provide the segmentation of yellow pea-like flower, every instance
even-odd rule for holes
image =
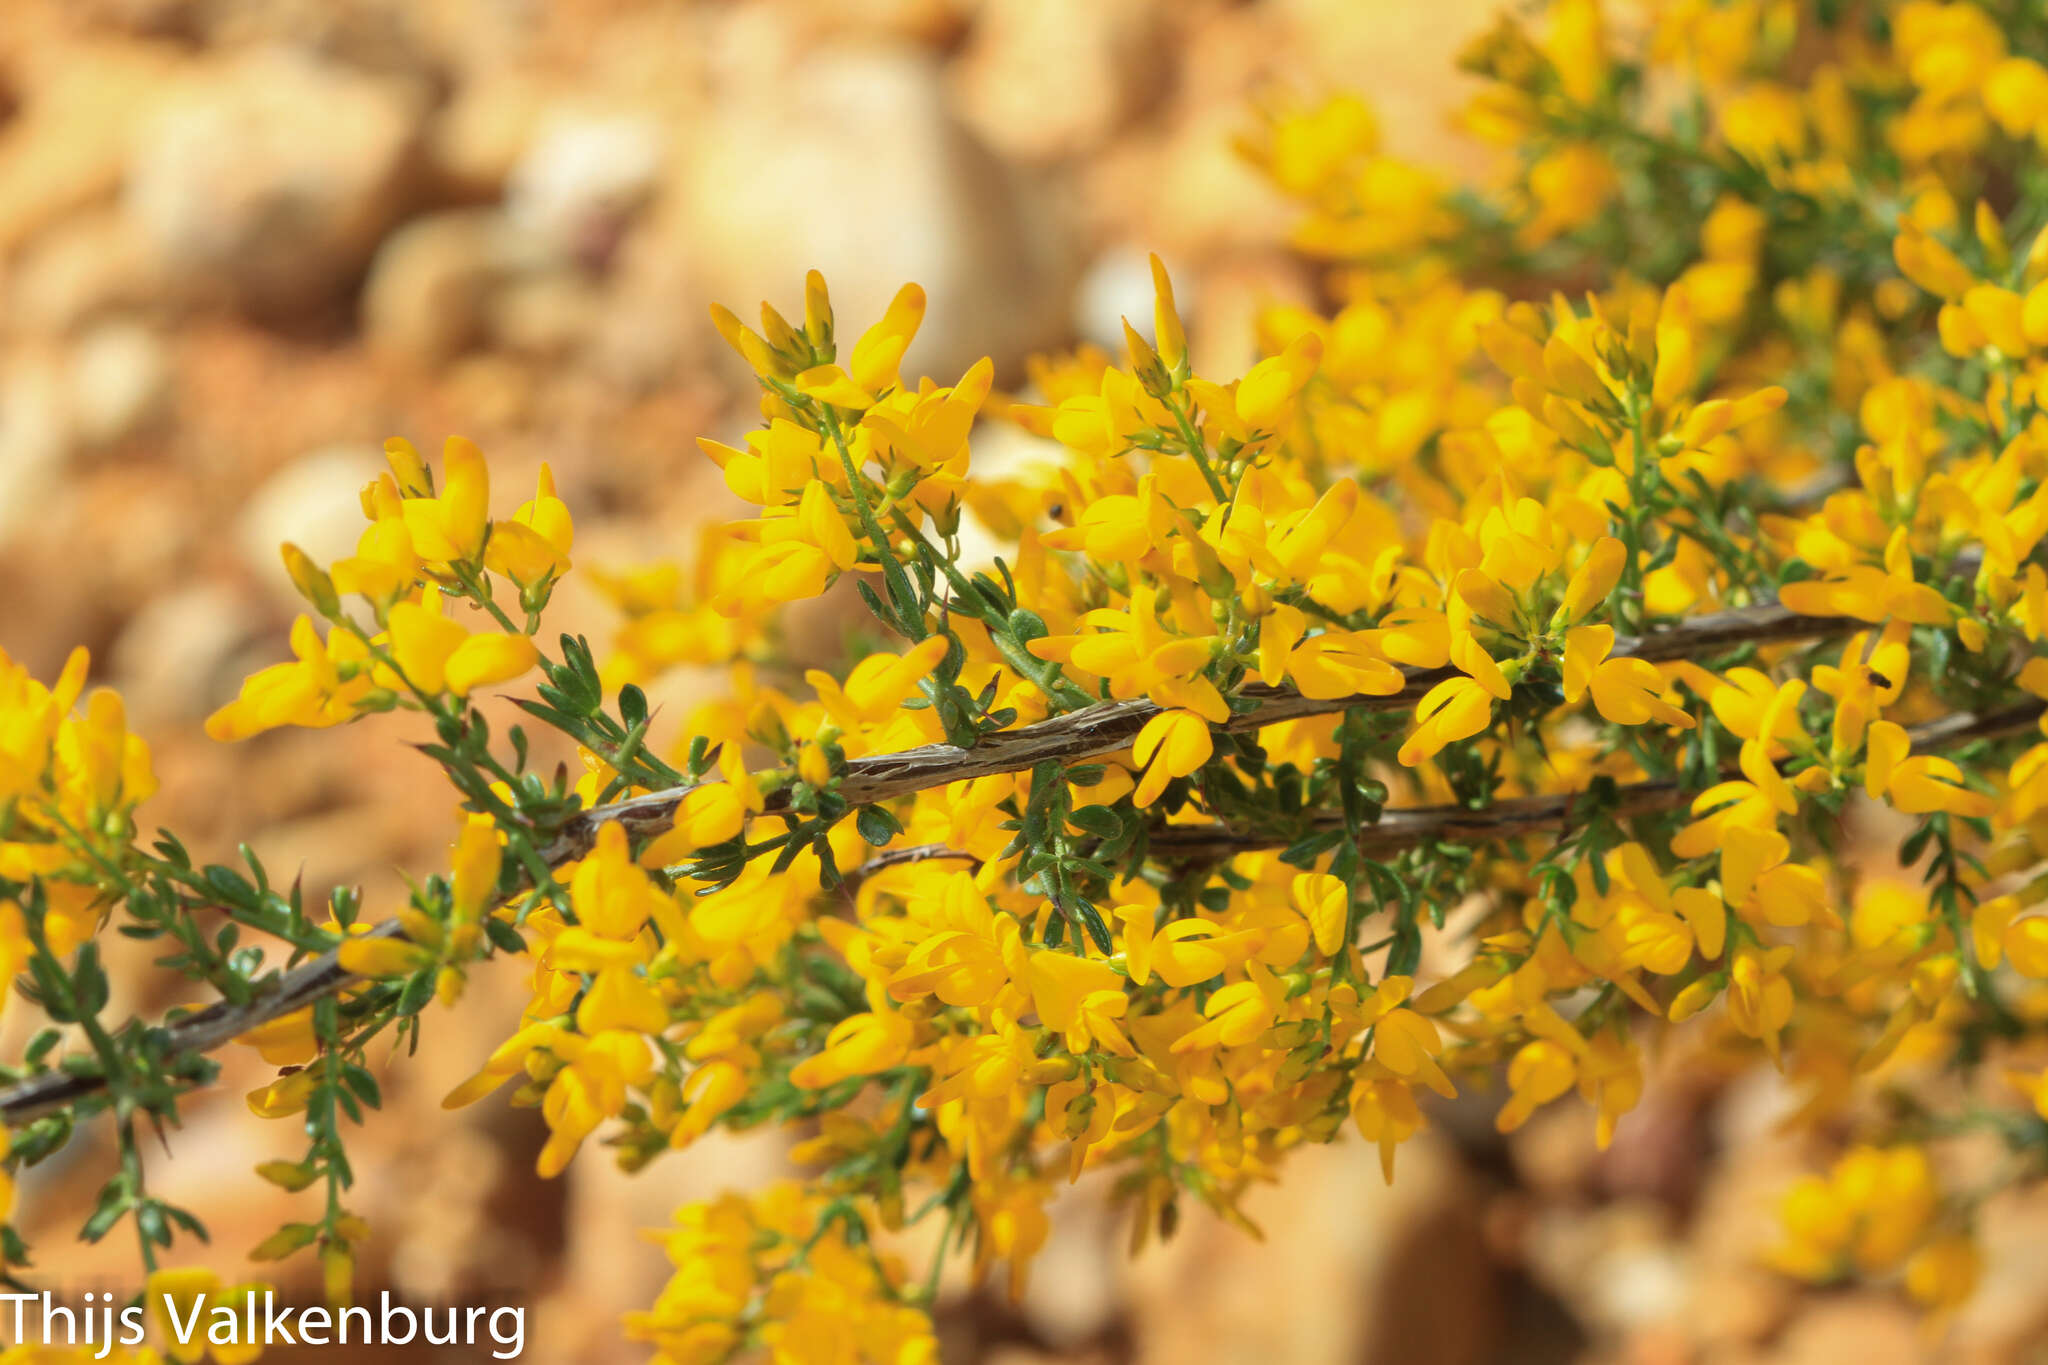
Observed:
[[[1282,353],[1259,362],[1240,381],[1235,398],[1235,411],[1237,418],[1253,431],[1274,431],[1285,423],[1301,390],[1315,374],[1322,358],[1322,340],[1313,333],[1305,333],[1289,343]]]
[[[1690,715],[1661,697],[1666,685],[1657,667],[1642,658],[1609,658],[1592,671],[1588,686],[1597,709],[1604,718],[1618,724],[1639,725],[1654,722],[1682,729],[1693,729],[1696,723]]]
[[[404,682],[424,694],[433,695],[448,690],[447,667],[453,655],[470,637],[465,627],[442,613],[438,595],[430,591],[422,601],[395,603],[389,614],[389,643],[392,659]]]
[[[449,655],[444,666],[445,686],[456,696],[465,697],[478,688],[510,681],[530,671],[538,661],[538,651],[531,638],[522,634],[498,633],[482,633],[466,637]]]
[[[1293,904],[1309,925],[1317,950],[1326,957],[1335,957],[1344,947],[1351,900],[1349,888],[1339,878],[1319,873],[1302,873],[1295,876],[1291,884]]]
[[[1510,1061],[1507,1074],[1511,1097],[1496,1116],[1496,1128],[1503,1133],[1519,1129],[1537,1109],[1565,1094],[1578,1080],[1577,1059],[1569,1048],[1548,1038],[1538,1038],[1523,1046]]]
[[[489,471],[482,452],[468,439],[451,435],[443,445],[443,483],[437,496],[406,496],[402,514],[416,550],[425,559],[441,563],[476,562],[482,554],[489,525]]]
[[[1144,772],[1133,798],[1140,806],[1152,804],[1172,779],[1192,775],[1213,755],[1214,744],[1209,725],[1201,716],[1187,710],[1172,710],[1155,715],[1141,730],[1133,746],[1133,758]]]
[[[1399,761],[1406,766],[1414,766],[1435,755],[1447,744],[1479,734],[1491,720],[1494,695],[1481,683],[1469,677],[1457,677],[1438,683],[1416,707],[1417,727],[1398,752]]]
[[[362,936],[347,939],[336,952],[339,962],[344,969],[361,976],[376,978],[406,975],[418,970],[431,960],[431,953],[424,947],[398,938]]]
[[[869,1075],[900,1064],[907,1057],[914,1032],[913,1022],[901,1014],[886,1012],[853,1015],[834,1026],[827,1038],[824,1051],[799,1063],[790,1073],[791,1083],[808,1089],[820,1089],[853,1076]]]

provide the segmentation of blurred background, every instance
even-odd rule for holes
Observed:
[[[491,454],[502,512],[550,459],[578,523],[577,563],[606,568],[687,554],[697,525],[738,512],[693,437],[735,438],[754,422],[753,389],[707,326],[706,304],[800,306],[803,271],[822,267],[850,336],[908,279],[928,288],[932,311],[905,370],[949,379],[984,352],[1013,387],[1033,349],[1120,342],[1119,317],[1149,315],[1148,249],[1173,268],[1202,371],[1227,377],[1251,362],[1260,305],[1317,298],[1318,270],[1281,246],[1293,214],[1231,150],[1262,91],[1368,90],[1395,149],[1477,176],[1484,163],[1449,131],[1456,47],[1487,20],[1491,0],[555,0],[0,0],[0,647],[45,678],[82,642],[153,746],[164,789],[142,812],[217,860],[246,838],[280,878],[363,884],[375,915],[402,896],[402,870],[444,867],[453,804],[404,717],[215,746],[198,727],[249,671],[282,657],[296,603],[275,553],[290,538],[324,563],[352,549],[383,437],[471,435]],[[1596,1154],[1587,1113],[1565,1103],[1503,1142],[1486,1096],[1438,1111],[1389,1190],[1363,1142],[1304,1151],[1249,1205],[1265,1244],[1194,1211],[1171,1244],[1126,1261],[1126,1224],[1094,1181],[1068,1192],[1022,1302],[955,1281],[939,1316],[948,1365],[1157,1362],[1309,1363],[2024,1361],[2048,1314],[2041,1208],[1995,1202],[1984,1235],[1990,1279],[1943,1345],[1883,1294],[1798,1292],[1757,1267],[1779,1192],[1810,1155],[1776,1133],[1790,1092],[1768,1074],[1726,1079],[1710,1057],[1672,1054],[1610,1152]],[[787,1168],[777,1139],[708,1141],[628,1181],[594,1148],[558,1182],[532,1176],[542,1125],[498,1099],[445,1115],[437,1100],[507,1034],[525,997],[518,969],[481,973],[417,1058],[385,1073],[386,1109],[359,1138],[356,1207],[376,1229],[361,1281],[434,1301],[527,1303],[529,1360],[638,1361],[616,1318],[651,1301],[669,1267],[635,1229],[660,1225],[676,1202],[769,1180]],[[239,1096],[275,1073],[234,1047],[225,1084],[193,1102],[150,1179],[212,1217],[211,1266],[239,1280],[242,1252],[296,1211],[250,1167],[299,1150],[295,1124],[253,1121]],[[25,1180],[19,1216],[45,1284],[133,1288],[131,1248],[73,1244],[110,1154],[85,1138]],[[155,1014],[170,1006],[132,945],[116,945],[124,1008]],[[571,574],[554,619],[601,642],[615,623]],[[287,1294],[314,1294],[304,1260],[281,1267]],[[0,1044],[18,1049],[25,1010],[0,1023]],[[674,679],[670,710],[707,679]]]

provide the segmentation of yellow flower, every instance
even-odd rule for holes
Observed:
[[[1030,953],[1027,980],[1041,1023],[1063,1035],[1069,1051],[1079,1054],[1101,1047],[1121,1055],[1130,1055],[1132,1048],[1115,1022],[1125,1014],[1128,1002],[1122,988],[1122,977],[1107,963],[1064,952],[1041,950]]]
[[[1396,1148],[1426,1126],[1410,1085],[1369,1065],[1360,1069],[1352,1089],[1351,1112],[1362,1137],[1379,1146],[1384,1180],[1392,1183]]]
[[[806,487],[795,509],[772,509],[780,514],[742,527],[758,536],[758,546],[744,557],[732,582],[715,598],[714,607],[725,616],[743,616],[774,604],[818,596],[842,572],[854,566],[858,553],[856,542],[824,482],[815,480]]]
[[[446,669],[452,654],[469,638],[466,628],[443,614],[439,593],[430,589],[419,602],[398,602],[389,613],[389,645],[392,658],[405,683],[431,696],[447,690]]]
[[[594,1038],[610,1029],[653,1035],[660,1035],[668,1025],[669,1014],[653,984],[626,965],[599,968],[576,1013],[577,1030],[585,1036]]]
[[[1108,679],[1112,696],[1127,698],[1144,695],[1163,708],[1184,708],[1215,725],[1228,719],[1229,711],[1214,683],[1202,675],[1212,657],[1214,637],[1178,637],[1168,634],[1157,620],[1160,600],[1156,590],[1142,589],[1133,593],[1129,611],[1106,609],[1088,612],[1083,623],[1104,627],[1093,634],[1040,637],[1029,642],[1028,650],[1038,658],[1061,662]]]
[[[1577,1058],[1571,1049],[1559,1042],[1548,1038],[1538,1038],[1524,1045],[1510,1061],[1507,1076],[1512,1098],[1496,1115],[1496,1127],[1502,1132],[1512,1132],[1524,1124],[1537,1108],[1554,1100],[1573,1087],[1578,1078]]]
[[[2033,979],[2048,979],[2048,916],[2030,916],[2013,920],[2005,926],[2001,938],[2003,956],[2020,975]]]
[[[915,1026],[905,1016],[891,1012],[856,1014],[841,1021],[830,1031],[823,1051],[801,1062],[789,1072],[791,1083],[807,1089],[822,1089],[849,1078],[870,1075],[902,1064],[908,1055]]]
[[[568,1062],[549,1081],[540,1109],[551,1133],[536,1160],[536,1172],[544,1179],[560,1174],[588,1136],[607,1118],[624,1112],[629,1088],[644,1084],[652,1073],[653,1064],[648,1043],[637,1029],[609,1029],[587,1038],[565,1034],[554,1041]]]
[[[441,563],[476,562],[483,553],[489,526],[489,471],[481,451],[468,439],[453,435],[445,440],[442,459],[444,482],[438,496],[406,496],[402,514],[415,551],[425,560]],[[403,454],[411,448],[403,442],[388,442],[386,448],[403,487],[409,474],[399,468]],[[399,455],[393,455],[394,446],[401,447]]]
[[[1951,1233],[1930,1241],[1911,1257],[1905,1269],[1905,1286],[1913,1299],[1929,1309],[1944,1313],[1953,1311],[1970,1298],[1978,1284],[1982,1269],[1982,1257],[1974,1240],[1964,1233]]]
[[[610,820],[600,826],[592,852],[578,864],[570,882],[571,901],[579,924],[596,936],[619,942],[633,941],[650,919],[659,919],[673,909],[673,904],[632,860],[624,827]]]
[[[704,1135],[718,1119],[740,1103],[750,1091],[747,1072],[731,1061],[717,1060],[696,1068],[682,1085],[681,1094],[686,1106],[670,1132],[670,1146],[680,1149]]]
[[[324,641],[308,616],[297,617],[290,633],[296,663],[271,665],[246,679],[236,700],[218,709],[206,720],[206,733],[217,741],[234,742],[285,724],[318,728],[340,724],[356,715],[355,704],[372,690],[367,648],[351,633],[336,627]]]
[[[1620,187],[1620,181],[1612,162],[1600,148],[1587,142],[1568,143],[1540,159],[1528,172],[1528,183],[1535,210],[1517,234],[1524,246],[1538,246],[1596,218]]]
[[[1605,604],[1620,578],[1626,563],[1626,550],[1622,542],[1610,536],[1603,536],[1594,542],[1585,559],[1573,574],[1551,622],[1552,629],[1569,626],[1581,621]]]
[[[880,320],[868,329],[854,346],[845,371],[836,365],[822,365],[794,376],[799,391],[832,405],[859,410],[869,407],[880,395],[900,385],[899,365],[922,322],[926,306],[926,294],[917,284],[903,285]]]
[[[1655,722],[1681,729],[1693,729],[1696,723],[1689,714],[1665,700],[1661,694],[1667,688],[1663,677],[1655,665],[1638,657],[1609,658],[1592,670],[1588,685],[1596,707],[1603,717],[1617,724],[1638,725]]]
[[[302,1067],[318,1053],[318,1042],[313,1027],[313,1012],[310,1006],[278,1017],[237,1036],[235,1042],[257,1048],[264,1061],[274,1067]]]
[[[1327,957],[1335,957],[1345,946],[1351,899],[1350,890],[1341,879],[1322,873],[1300,873],[1293,878],[1291,886],[1293,904],[1309,925],[1317,951]]]
[[[1239,383],[1235,398],[1236,416],[1252,431],[1273,431],[1284,425],[1301,390],[1314,375],[1322,359],[1322,341],[1315,333],[1305,333],[1288,344],[1284,351],[1255,365]]]
[[[1133,745],[1133,757],[1144,773],[1132,799],[1140,806],[1149,805],[1156,800],[1171,780],[1191,775],[1209,760],[1213,752],[1213,741],[1208,723],[1193,711],[1174,710],[1162,712],[1150,719],[1140,732]]]
[[[819,700],[836,723],[851,733],[887,721],[946,655],[950,643],[945,636],[935,636],[916,645],[902,655],[871,654],[859,660],[842,684],[821,670],[808,670],[804,677],[817,692]]]
[[[1907,756],[1911,743],[1903,728],[1891,722],[1877,721],[1868,727],[1865,784],[1871,795],[1886,795],[1896,809],[1908,814],[1946,812],[1970,818],[1988,818],[1995,808],[1991,797],[1964,786],[1964,775],[1953,761],[1936,755]]]
[[[1406,766],[1414,766],[1434,756],[1447,744],[1479,734],[1491,721],[1493,696],[1480,681],[1467,677],[1457,677],[1438,684],[1418,702],[1416,710],[1417,727],[1398,752],[1399,761]]]
[[[1395,1076],[1411,1081],[1420,1081],[1447,1098],[1455,1098],[1455,1089],[1435,1059],[1443,1044],[1435,1024],[1411,1008],[1396,1007],[1385,1012],[1374,1022],[1371,1056]]]
[[[458,922],[478,920],[494,901],[502,863],[502,841],[493,818],[480,813],[471,815],[465,820],[453,852],[451,880],[451,915]]]
[[[1206,1021],[1183,1035],[1172,1044],[1172,1051],[1177,1054],[1209,1048],[1242,1046],[1250,1043],[1270,1026],[1274,1018],[1273,1007],[1257,982],[1244,981],[1226,986],[1211,994],[1203,1010]]]
[[[1162,262],[1157,254],[1151,254],[1149,261],[1155,290],[1154,331],[1156,351],[1168,372],[1183,370],[1186,353],[1186,340],[1170,280]]]
[[[346,970],[358,975],[376,978],[407,975],[419,970],[432,961],[432,952],[421,945],[390,936],[363,936],[347,939],[337,951],[338,962]]]
[[[570,568],[569,552],[574,538],[573,522],[565,503],[557,496],[552,471],[545,461],[540,468],[536,495],[517,510],[511,520],[492,523],[484,560],[485,566],[526,588],[556,580]]]
[[[478,688],[510,681],[531,670],[538,661],[538,651],[530,638],[522,634],[487,632],[468,636],[449,655],[443,668],[446,688],[457,697],[465,697]]]
[[[305,1070],[295,1071],[251,1092],[246,1097],[247,1106],[257,1117],[269,1119],[288,1117],[303,1112],[307,1106],[316,1074]]]
[[[1782,971],[1794,951],[1788,946],[1764,951],[1747,947],[1737,950],[1732,960],[1728,1000],[1729,1017],[1740,1031],[1763,1042],[1775,1061],[1779,1050],[1778,1035],[1791,1018],[1794,1002],[1792,987]]]

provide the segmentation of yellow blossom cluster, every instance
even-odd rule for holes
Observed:
[[[133,809],[155,792],[157,784],[146,743],[128,731],[125,708],[118,693],[101,687],[82,697],[89,664],[85,650],[74,650],[54,684],[47,687],[0,651],[0,969],[10,978],[24,970],[32,953],[31,936],[41,937],[54,955],[67,956],[94,935],[111,903],[103,864],[133,837]],[[7,888],[34,888],[38,903],[25,912],[22,892]]]
[[[782,1182],[751,1198],[731,1194],[711,1202],[683,1206],[660,1238],[675,1272],[648,1312],[628,1315],[627,1336],[654,1344],[660,1358],[681,1365],[716,1365],[751,1341],[766,1348],[772,1358],[796,1361],[886,1361],[893,1365],[936,1365],[939,1350],[928,1319],[898,1300],[905,1272],[896,1258],[878,1253],[846,1205],[830,1201],[792,1182]]]
[[[340,891],[321,920],[266,880],[129,843],[148,771],[110,700],[77,709],[82,663],[51,689],[0,671],[0,887],[56,1018],[95,1013],[72,884],[181,946],[180,969],[220,987],[279,1076],[250,1105],[306,1125],[307,1156],[260,1172],[288,1190],[326,1182],[329,1212],[263,1244],[265,1259],[317,1246],[340,1295],[357,1242],[340,1127],[378,1102],[361,1048],[382,1029],[404,1037],[491,955],[521,955],[531,996],[517,1028],[446,1102],[509,1092],[546,1119],[545,1175],[599,1143],[636,1169],[721,1128],[792,1127],[806,1182],[684,1208],[663,1235],[676,1275],[630,1330],[664,1361],[921,1362],[936,1352],[925,1310],[949,1255],[1022,1290],[1058,1184],[1101,1171],[1131,1208],[1134,1243],[1169,1232],[1189,1201],[1241,1222],[1240,1197],[1303,1144],[1362,1137],[1388,1174],[1441,1100],[1483,1090],[1504,1133],[1553,1104],[1585,1104],[1603,1146],[1642,1099],[1657,1053],[1781,1069],[1814,1130],[1859,1144],[1788,1194],[1779,1269],[1810,1280],[1897,1275],[1912,1298],[1946,1312],[1974,1287],[1976,1209],[2000,1187],[1947,1179],[1945,1138],[1981,1131],[2010,1149],[2012,1182],[2048,1173],[2048,415],[2048,187],[2033,164],[2048,103],[2048,23],[1976,0],[1663,0],[1626,25],[1597,0],[1554,0],[1539,17],[1503,17],[1464,56],[1482,83],[1464,123],[1504,152],[1498,183],[1462,188],[1386,154],[1371,109],[1355,96],[1268,106],[1244,151],[1305,208],[1297,246],[1333,263],[1329,310],[1275,306],[1258,323],[1263,356],[1234,379],[1196,374],[1172,280],[1155,260],[1150,315],[1127,322],[1124,353],[1042,357],[1009,393],[985,360],[950,382],[905,373],[926,301],[912,284],[847,348],[815,273],[799,313],[712,319],[758,380],[761,427],[737,444],[699,443],[747,515],[701,531],[694,562],[591,572],[625,617],[608,659],[539,627],[572,545],[571,519],[544,467],[533,499],[496,521],[483,454],[454,438],[435,472],[403,441],[361,499],[369,524],[354,555],[324,567],[286,546],[285,565],[314,612],[208,726],[222,740],[402,706],[420,712],[466,815],[449,864],[375,925]],[[110,1037],[80,1065],[149,1113],[202,1068]],[[1938,1123],[1910,1121],[1872,1096],[1992,1067],[1998,1099]],[[853,624],[836,666],[789,668],[781,608],[819,597]],[[510,684],[523,715],[580,746],[581,774],[533,770],[524,729],[494,734],[474,694]],[[247,958],[189,928],[200,903],[293,949],[268,1013]],[[720,668],[725,685],[677,724],[652,715],[642,686],[678,666]],[[974,464],[977,422],[1016,424],[1045,458],[995,473]],[[931,1219],[929,1275],[906,1275],[889,1239]],[[154,1228],[164,1210],[132,1193],[107,1207]]]

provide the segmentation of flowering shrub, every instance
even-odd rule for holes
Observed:
[[[678,1365],[765,1346],[778,1361],[916,1361],[937,1353],[924,1312],[948,1255],[1024,1282],[1055,1185],[1100,1167],[1128,1202],[1137,1245],[1194,1201],[1226,1216],[1298,1146],[1358,1130],[1393,1174],[1428,1102],[1504,1075],[1503,1132],[1552,1103],[1591,1105],[1604,1143],[1641,1095],[1645,1040],[1688,1018],[1729,1058],[1774,1067],[1860,1146],[1788,1193],[1780,1267],[1806,1279],[1891,1275],[1936,1311],[1972,1292],[1977,1189],[1943,1189],[1927,1144],[1962,1130],[1995,1133],[2027,1179],[2048,1159],[2047,980],[2048,698],[2048,420],[2037,391],[2048,341],[2048,25],[2029,4],[1668,0],[1624,43],[1593,0],[1557,0],[1534,31],[1506,18],[1469,48],[1471,130],[1512,150],[1513,175],[1478,194],[1382,153],[1370,109],[1353,98],[1270,108],[1245,149],[1306,210],[1297,245],[1332,262],[1333,313],[1276,307],[1262,322],[1268,356],[1232,383],[1194,375],[1171,283],[1157,263],[1150,335],[1130,327],[1122,365],[1091,351],[1040,362],[1034,403],[995,393],[987,361],[944,383],[900,372],[925,304],[913,285],[849,346],[814,275],[800,317],[713,318],[759,379],[763,426],[738,447],[699,442],[755,517],[708,531],[695,561],[600,576],[625,619],[609,657],[542,627],[574,535],[548,473],[509,517],[476,447],[451,438],[437,467],[394,440],[356,554],[327,566],[283,550],[310,614],[207,728],[222,741],[398,708],[422,713],[464,816],[448,867],[385,916],[342,888],[316,903],[248,867],[196,867],[172,834],[136,841],[151,768],[112,693],[82,697],[83,655],[51,686],[0,668],[0,951],[49,1025],[5,1075],[12,1162],[39,1162],[88,1120],[113,1124],[121,1160],[84,1235],[132,1222],[145,1262],[197,1219],[148,1193],[138,1143],[236,1038],[282,1068],[249,1106],[305,1126],[305,1157],[257,1172],[317,1206],[255,1249],[258,1260],[314,1250],[341,1300],[359,1240],[344,1134],[380,1099],[365,1047],[409,1035],[489,957],[524,957],[533,996],[521,1024],[447,1103],[509,1095],[545,1116],[547,1176],[595,1138],[636,1169],[721,1128],[794,1127],[807,1180],[679,1210],[665,1240],[676,1276],[626,1330]],[[111,1023],[94,934],[111,920],[220,1002],[162,1023]],[[865,618],[844,670],[783,675],[779,610],[847,581]],[[522,729],[493,734],[474,698],[508,687],[529,719],[581,745],[581,774],[536,771]],[[674,730],[653,722],[642,684],[683,665],[725,669],[730,687]],[[1986,1079],[1952,1114],[1858,1102],[1895,1077],[1952,1070]],[[969,435],[998,419],[1047,439],[1042,469],[977,471]],[[1842,857],[1844,815],[1875,803],[1894,812],[1896,872]],[[931,1219],[930,1260],[906,1268],[888,1234]],[[167,1293],[218,1293],[211,1276],[158,1271]]]

